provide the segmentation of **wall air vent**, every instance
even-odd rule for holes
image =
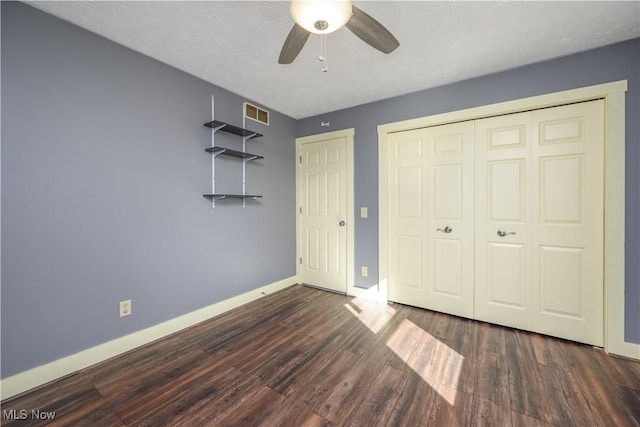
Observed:
[[[269,112],[253,105],[245,102],[244,105],[245,117],[267,125],[269,125]]]

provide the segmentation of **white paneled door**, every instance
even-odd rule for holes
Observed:
[[[348,219],[347,206],[347,136],[334,138],[329,136],[328,139],[314,138],[310,141],[302,139],[298,146],[299,233],[298,251],[299,255],[299,274],[301,282],[344,293],[347,293],[347,231],[351,224],[347,224]]]
[[[475,125],[476,161],[476,196],[475,295],[475,315],[477,319],[523,329],[531,330],[531,292],[532,276],[530,259],[532,255],[531,227],[533,222],[532,205],[528,197],[533,193],[532,169],[535,162],[531,157],[532,147],[531,137],[532,115],[528,112],[477,120]]]
[[[425,132],[421,129],[390,134],[388,141],[388,241],[389,253],[388,272],[388,300],[420,307],[426,306],[426,228],[425,197],[426,191]]]
[[[603,346],[604,216],[604,101],[600,100],[389,134],[387,151],[388,189],[388,275],[390,300],[596,345]]]
[[[540,110],[533,112],[533,158],[538,166],[533,168],[533,222],[532,245],[535,249],[532,254],[532,279],[534,286],[532,294],[533,325],[536,332],[553,335],[603,347],[604,270],[604,100]]]
[[[534,331],[599,346],[603,345],[603,302],[604,140],[603,101],[593,101],[476,121],[476,298],[475,313],[477,319]]]
[[[389,199],[388,209],[389,227],[389,252],[392,257],[389,263],[389,299],[395,301],[467,317],[473,317],[473,142],[473,121],[391,134],[388,143]]]

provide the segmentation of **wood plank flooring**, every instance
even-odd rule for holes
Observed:
[[[640,362],[613,357],[588,346],[396,304],[379,304],[297,285],[241,307],[210,320],[2,403],[2,426],[53,425],[74,426],[511,426],[640,426]],[[32,411],[55,414],[54,420],[37,420]]]

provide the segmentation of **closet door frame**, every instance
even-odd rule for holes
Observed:
[[[599,99],[605,99],[605,184],[604,265],[604,349],[609,353],[640,359],[640,345],[624,342],[624,298],[625,276],[624,272],[625,260],[624,244],[625,236],[625,93],[627,89],[627,80],[613,82],[493,104],[382,125],[378,126],[379,153],[379,290],[381,298],[386,298],[387,292],[388,253],[387,192],[387,140],[390,133],[519,112]]]

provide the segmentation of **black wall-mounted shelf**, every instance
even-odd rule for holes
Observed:
[[[259,159],[263,159],[265,157],[245,152],[245,144],[247,140],[263,136],[262,134],[217,120],[214,120],[203,125],[213,130],[212,141],[212,146],[204,149],[213,155],[212,166],[212,194],[204,194],[203,196],[211,200],[214,207],[216,200],[227,199],[242,199],[244,208],[246,199],[257,199],[263,197],[260,195],[251,195],[245,194],[245,167],[247,162]],[[219,155],[224,155],[243,159],[242,170],[242,190],[243,194],[234,194],[216,193],[215,176],[215,158]],[[242,137],[242,151],[235,150],[215,145],[214,140],[217,131],[221,131]]]
[[[238,199],[254,199],[261,198],[264,196],[260,195],[248,195],[228,194],[204,194],[203,197],[213,199],[235,198]]]
[[[262,159],[265,157],[257,155],[240,151],[230,149],[223,147],[218,146],[214,147],[209,147],[205,149],[205,151],[216,154],[221,155],[226,155],[243,159],[251,160]]]
[[[243,137],[250,137],[246,139],[249,139],[255,138],[263,136],[262,134],[246,129],[235,126],[218,120],[214,120],[203,125],[205,126],[222,131],[233,134]]]

